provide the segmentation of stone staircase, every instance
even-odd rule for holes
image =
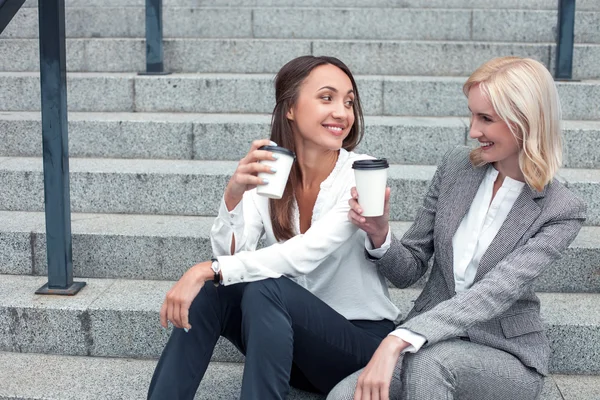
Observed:
[[[76,297],[39,297],[33,292],[47,280],[42,168],[37,1],[28,0],[0,38],[0,399],[144,399],[150,376],[170,332],[159,326],[158,311],[167,290],[186,268],[211,256],[208,233],[226,182],[253,139],[267,137],[274,100],[272,81],[275,72],[291,58],[305,54],[338,56],[355,72],[366,115],[366,136],[359,151],[388,158],[393,164],[390,170],[393,228],[399,235],[408,228],[438,162],[447,149],[467,143],[467,104],[460,87],[470,72],[491,57],[510,54],[534,57],[553,69],[555,56],[556,0],[328,0],[326,5],[317,0],[164,0],[165,66],[172,76],[137,76],[145,69],[144,0],[66,0],[66,13],[73,256],[75,275],[88,284]],[[558,82],[565,119],[565,163],[559,177],[589,204],[588,222],[562,260],[551,266],[537,282],[544,319],[553,349],[551,378],[546,380],[542,400],[600,400],[600,149],[600,1],[577,0],[573,73],[578,82]],[[227,341],[220,341],[196,399],[235,399],[239,391],[244,358]],[[405,314],[420,291],[418,286],[407,290],[391,289],[394,300]],[[289,399],[323,399],[294,389]]]

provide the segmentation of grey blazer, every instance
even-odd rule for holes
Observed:
[[[400,326],[421,334],[427,339],[425,347],[453,337],[468,336],[471,341],[503,350],[516,356],[524,364],[544,375],[548,374],[550,347],[541,321],[539,300],[533,289],[533,282],[548,265],[557,260],[577,235],[585,219],[586,205],[558,181],[554,180],[539,193],[525,185],[500,230],[481,259],[473,286],[464,292],[456,293],[453,270],[453,252],[452,239],[473,200],[487,168],[475,168],[469,161],[467,147],[459,147],[447,153],[436,172],[414,223],[401,240],[392,237],[391,247],[382,258],[376,261],[376,266],[396,287],[405,288],[416,282],[427,271],[430,258],[434,256],[431,274],[424,288],[404,322]]]

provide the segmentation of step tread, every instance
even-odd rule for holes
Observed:
[[[193,42],[239,42],[243,43],[266,42],[274,42],[278,43],[287,42],[295,43],[308,42],[356,43],[363,44],[439,44],[445,46],[454,45],[463,48],[468,45],[479,46],[506,45],[527,47],[544,46],[556,46],[556,42],[546,41],[548,42],[540,41],[524,42],[488,40],[458,40],[436,39],[367,39],[345,38],[303,38],[237,37],[165,37],[163,42],[178,42],[182,41]],[[144,37],[67,37],[66,42],[124,42],[137,43],[146,41]],[[26,43],[38,43],[40,39],[34,38],[6,38],[0,37],[0,42],[13,43],[23,42]],[[583,48],[588,47],[596,48],[600,47],[600,43],[574,43],[574,46]]]
[[[140,75],[136,72],[68,72],[67,77],[82,79],[102,78],[107,79],[111,79],[133,78],[141,80],[165,80],[188,79],[219,79],[242,80],[272,80],[275,74],[271,73],[196,73],[190,72],[151,76],[147,75]],[[365,75],[357,74],[353,76],[358,80],[393,81],[438,82],[458,82],[463,83],[469,77],[465,76],[442,76],[420,75],[387,75],[383,74]],[[39,78],[39,72],[35,71],[18,71],[14,72],[6,71],[0,71],[0,78]],[[557,86],[574,86],[595,85],[600,84],[600,79],[595,78],[593,79],[583,79],[576,81],[560,81],[556,82]]]
[[[134,312],[151,312],[158,324],[158,313],[165,294],[175,282],[167,281],[84,278],[88,285],[75,297],[40,296],[33,293],[47,281],[47,277],[40,277],[17,275],[0,275],[0,307],[20,307],[53,310],[110,310]],[[595,306],[600,303],[600,293],[537,293],[541,300],[541,313],[547,324],[600,327],[600,308]],[[404,289],[390,288],[390,296],[403,313],[409,311],[413,301],[420,294],[420,289]]]
[[[272,114],[222,113],[197,113],[153,112],[69,112],[69,120],[78,121],[122,121],[161,122],[184,123],[188,122],[221,123],[270,124]],[[469,119],[462,117],[434,117],[412,116],[365,116],[365,124],[392,125],[415,125],[438,126],[455,126],[464,127]],[[0,121],[41,121],[41,113],[32,111],[0,111]],[[600,129],[600,121],[565,121],[565,124],[573,124],[588,129]]]
[[[78,121],[117,121],[164,122],[181,123],[192,122],[215,123],[237,123],[256,124],[271,123],[271,114],[260,113],[256,114],[244,113],[204,113],[182,112],[91,112],[69,111],[69,120]],[[469,118],[449,116],[440,117],[432,116],[364,116],[366,125],[414,125],[437,126],[452,126],[465,127]],[[41,113],[34,111],[0,111],[0,121],[41,121]],[[600,120],[562,120],[565,129],[600,130]]]
[[[262,5],[266,6],[317,7],[337,7],[341,5],[345,7],[352,5],[359,8],[376,8],[393,6],[404,9],[421,8],[456,8],[479,9],[496,8],[505,9],[509,8],[522,9],[544,9],[557,10],[556,1],[542,0],[524,2],[516,0],[495,0],[491,1],[471,0],[405,0],[399,6],[397,0],[372,0],[366,7],[364,0],[336,0],[325,3],[319,0],[300,1],[296,0],[232,0],[224,2],[220,0],[206,0],[201,3],[205,6],[221,5],[225,4],[236,7]],[[144,6],[143,0],[104,0],[100,1],[80,0],[67,0],[65,5],[69,7],[73,6],[102,7],[118,4],[119,6],[140,7]],[[593,0],[580,0],[577,5],[578,9],[600,10],[600,6]],[[198,4],[198,0],[165,0],[164,6],[188,6],[192,4]],[[27,0],[23,7],[37,7],[37,2],[33,0]]]
[[[141,214],[127,214],[71,213],[72,234],[105,235],[150,237],[156,236],[171,237],[208,238],[215,217]],[[11,211],[0,211],[0,232],[45,233],[45,214],[41,212]],[[570,247],[589,249],[600,249],[600,226],[584,226]],[[392,230],[397,235],[402,235],[411,225],[412,221],[391,221]]]
[[[166,293],[175,281],[79,278],[74,281],[87,281],[86,287],[75,297],[46,296],[34,295],[35,291],[47,282],[47,278],[18,275],[0,275],[0,315],[6,321],[0,329],[6,339],[0,342],[0,349],[7,351],[112,357],[157,358],[170,333],[160,326],[158,313]],[[600,341],[600,309],[594,306],[600,301],[600,294],[538,293],[541,300],[541,313],[553,351],[551,371],[557,373],[600,373],[600,364],[597,345]],[[421,289],[390,289],[390,296],[403,316],[408,313]],[[244,357],[225,339],[219,341],[213,355],[213,361],[241,362]]]
[[[100,213],[126,213],[215,216],[218,204],[228,180],[237,167],[238,161],[175,159],[150,159],[70,158],[71,202],[73,212]],[[43,211],[43,161],[41,157],[0,157],[0,174],[6,177],[6,190],[0,193],[0,208],[4,210]],[[391,219],[405,221],[413,219],[436,169],[435,165],[392,164],[388,171],[388,186],[392,187]],[[600,203],[596,195],[600,188],[600,169],[562,168],[556,176],[588,205],[586,225],[600,225]],[[122,196],[115,196],[118,191]]]
[[[179,278],[186,268],[202,259],[210,259],[212,252],[208,236],[215,217],[124,214],[97,214],[71,213],[71,227],[73,238],[73,256],[74,274],[78,277],[170,280]],[[0,274],[47,275],[45,216],[43,212],[0,211],[0,250],[3,254],[0,264]],[[536,290],[542,292],[600,292],[600,227],[584,226],[562,258],[547,268],[534,284]],[[410,226],[412,222],[391,221],[392,231],[400,238]],[[416,287],[422,287],[422,279]]]
[[[145,399],[147,390],[156,362],[155,360],[126,359],[116,359],[96,357],[64,356],[29,353],[0,352],[0,380],[4,383],[0,389],[0,398],[61,400],[90,399],[98,400],[109,399]],[[209,400],[237,398],[240,388],[243,369],[242,364],[211,362],[195,399]],[[588,375],[551,375],[545,382],[541,400],[589,400],[600,397],[600,376]],[[293,389],[287,399],[308,400],[323,400],[325,396],[320,396]]]
[[[204,160],[122,159],[100,158],[69,158],[70,173],[105,173],[128,174],[156,174],[213,175],[232,174],[239,161]],[[432,178],[437,167],[433,165],[417,165],[391,164],[388,177],[394,179],[427,180]],[[39,172],[43,171],[43,159],[38,157],[0,157],[0,170],[11,171],[24,171]],[[566,182],[589,183],[600,183],[600,169],[562,168],[559,173],[559,177],[563,178]]]
[[[206,10],[247,10],[251,9],[266,10],[301,10],[305,11],[324,10],[363,10],[367,9],[386,10],[418,11],[422,12],[435,11],[496,11],[519,12],[546,13],[557,13],[556,6],[550,9],[528,8],[506,8],[498,7],[499,3],[489,8],[482,6],[481,8],[475,7],[445,7],[441,6],[435,7],[423,7],[418,4],[411,6],[402,5],[394,6],[391,2],[389,5],[373,6],[366,5],[356,6],[351,6],[340,4],[315,6],[286,4],[282,5],[255,4],[228,6],[227,5],[209,4],[203,5],[198,3],[198,0],[194,0],[187,5],[181,4],[171,5],[167,3],[163,3],[163,10],[181,9]],[[86,10],[90,9],[113,10],[118,9],[145,8],[144,4],[134,5],[122,5],[112,4],[95,6],[94,4],[86,5],[68,5],[68,2],[64,8],[71,10]],[[576,9],[576,13],[582,13],[599,12],[600,10],[583,8],[585,9]],[[25,4],[22,9],[33,8],[37,8],[37,3],[34,7],[30,7]]]

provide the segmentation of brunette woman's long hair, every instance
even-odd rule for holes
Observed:
[[[315,67],[329,64],[337,67],[345,73],[351,81],[354,93],[354,99],[353,110],[355,121],[348,135],[344,140],[342,146],[346,150],[351,151],[359,144],[364,134],[364,119],[358,89],[352,74],[347,66],[337,58],[325,56],[302,56],[292,60],[282,67],[275,77],[275,90],[276,104],[272,115],[271,128],[271,140],[275,142],[280,146],[296,152],[291,121],[287,117],[287,113],[296,104],[301,85]],[[275,238],[279,241],[290,239],[298,233],[294,231],[293,213],[294,195],[294,188],[300,181],[301,173],[297,163],[293,164],[282,198],[277,200],[269,199],[270,216]]]

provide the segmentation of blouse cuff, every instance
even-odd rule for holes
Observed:
[[[423,336],[410,330],[403,328],[399,328],[388,334],[398,337],[404,341],[411,344],[403,350],[402,353],[408,352],[412,353],[416,353],[426,342],[426,338]]]
[[[391,246],[391,227],[389,228],[385,241],[380,248],[374,249],[370,239],[367,234],[365,237],[365,248],[371,259],[378,259],[382,258]]]
[[[229,225],[232,229],[236,227],[244,226],[243,203],[244,199],[240,201],[233,210],[229,211],[227,207],[223,196],[219,209],[218,217],[224,221]]]
[[[222,284],[225,286],[244,282],[245,278],[244,274],[245,270],[243,263],[238,259],[234,256],[221,256],[217,258],[222,276]]]

